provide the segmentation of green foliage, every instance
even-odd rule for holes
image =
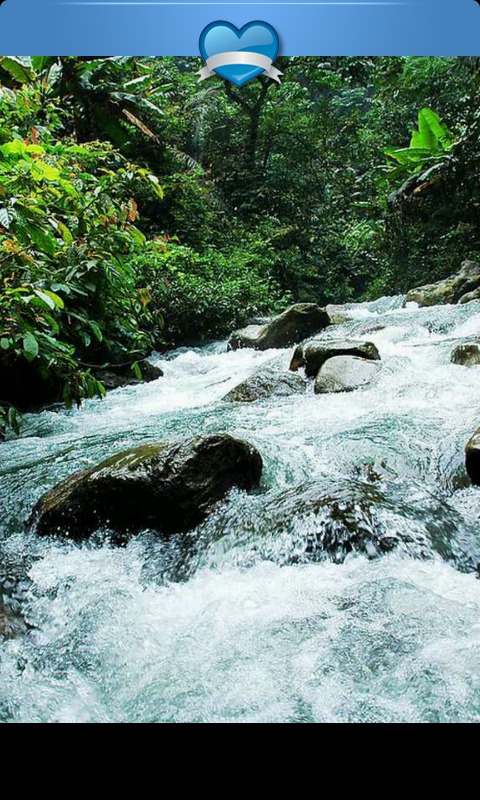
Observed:
[[[197,343],[225,336],[235,328],[245,323],[251,317],[268,310],[279,296],[278,289],[269,278],[265,278],[265,268],[261,258],[255,253],[243,248],[221,253],[212,247],[200,252],[176,242],[160,238],[150,242],[137,255],[134,261],[134,268],[144,287],[142,291],[145,307],[144,326],[149,330],[156,343],[180,344],[186,342]]]
[[[81,146],[65,142],[39,141],[38,132],[33,132],[31,141],[15,137],[0,146],[0,374],[3,379],[0,401],[18,402],[18,394],[9,385],[8,376],[23,360],[32,366],[32,374],[54,382],[52,400],[61,398],[68,405],[105,391],[90,370],[90,366],[123,359],[133,361],[146,355],[151,347],[149,336],[138,327],[142,308],[131,263],[131,253],[146,239],[135,225],[137,209],[133,196],[138,186],[153,194],[159,193],[158,179],[146,170],[130,164],[107,144],[93,143]],[[12,416],[4,410],[3,417],[11,426]]]
[[[397,164],[390,171],[390,180],[399,177],[407,179],[399,191],[404,192],[411,186],[412,182],[431,180],[441,172],[449,162],[455,142],[454,138],[448,129],[441,121],[438,115],[430,109],[424,108],[418,114],[418,130],[414,131],[408,148],[392,149],[385,150],[385,154]]]
[[[39,406],[62,399],[69,405],[103,391],[95,376],[98,366],[126,363],[140,380],[140,363],[151,349],[223,336],[252,316],[281,309],[292,300],[336,303],[404,291],[457,270],[462,258],[480,255],[480,128],[478,59],[467,57],[281,57],[277,63],[284,75],[281,86],[262,76],[238,89],[220,79],[198,85],[199,58],[6,56],[0,58],[0,425],[18,428],[15,408],[33,407],[18,394],[27,380]]]

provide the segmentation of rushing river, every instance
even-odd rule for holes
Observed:
[[[157,358],[166,375],[152,384],[116,390],[103,401],[89,400],[80,411],[46,412],[26,418],[22,436],[0,446],[0,576],[8,590],[8,576],[28,571],[20,587],[29,633],[0,643],[0,721],[8,722],[480,722],[480,585],[475,568],[480,561],[480,489],[470,488],[463,469],[464,445],[480,424],[480,367],[468,369],[449,363],[454,345],[480,335],[480,303],[431,309],[401,308],[401,297],[351,307],[351,321],[326,331],[323,336],[363,338],[375,342],[384,362],[378,383],[365,390],[341,395],[305,395],[246,404],[222,402],[223,395],[280,351],[227,353],[225,342]],[[23,526],[39,496],[66,476],[120,450],[143,443],[223,431],[252,442],[264,457],[262,489],[250,496],[237,491],[193,534],[165,542],[147,530],[123,548],[114,547],[103,532],[87,545],[38,538]],[[358,521],[373,535],[390,536],[398,546],[378,558],[375,550],[329,559],[322,548],[323,513],[312,513],[311,498],[327,496],[353,498]],[[371,484],[365,464],[381,464],[382,480]],[[292,350],[282,352],[287,364]]]

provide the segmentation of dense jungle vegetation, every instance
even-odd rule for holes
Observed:
[[[105,365],[121,365],[141,379],[143,361],[153,349],[222,337],[254,315],[279,310],[292,300],[339,303],[400,292],[457,271],[462,259],[480,257],[479,173],[480,63],[474,58],[404,57],[278,58],[276,63],[284,74],[281,86],[262,77],[239,89],[217,78],[198,84],[199,58],[0,57],[0,425],[18,426],[18,412],[61,401],[69,405],[105,391],[96,374]]]

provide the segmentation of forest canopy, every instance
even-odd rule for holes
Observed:
[[[480,60],[468,57],[304,57],[276,59],[284,76],[280,85],[262,76],[239,89],[220,79],[198,84],[199,58],[4,57],[0,60],[0,424],[18,428],[17,412],[60,401],[69,405],[105,391],[98,371],[107,365],[120,365],[141,379],[143,361],[153,350],[221,338],[256,315],[278,311],[294,300],[328,304],[402,293],[416,285],[437,280],[457,270],[463,258],[480,258],[479,174]]]

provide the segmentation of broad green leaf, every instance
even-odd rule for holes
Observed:
[[[164,195],[163,189],[162,188],[159,183],[158,177],[152,174],[148,174],[147,177],[148,179],[151,183],[155,192],[160,199],[163,199]]]
[[[60,171],[55,167],[43,161],[35,161],[31,169],[32,178],[36,181],[40,181],[44,180],[49,181],[57,181],[60,177]]]
[[[51,310],[59,309],[63,309],[64,305],[63,301],[59,296],[48,290],[41,290],[35,289],[35,293],[45,304]]]
[[[0,67],[10,74],[15,80],[23,84],[30,83],[34,81],[36,77],[35,73],[32,67],[31,59],[29,57],[13,56],[0,56]]]
[[[147,241],[145,236],[139,229],[132,225],[129,227],[128,231],[132,240],[137,244],[141,246],[145,245],[146,241]]]
[[[63,299],[56,294],[56,293],[50,290],[44,289],[43,291],[45,295],[47,295],[53,302],[56,308],[60,309],[64,309],[65,304],[64,303]]]
[[[27,229],[27,234],[38,250],[51,256],[55,255],[57,247],[57,242],[54,237],[39,227],[32,225],[28,225]]]
[[[33,304],[33,305],[42,309],[45,308],[49,309],[50,311],[55,309],[53,302],[41,292],[36,290],[34,295],[27,299]]]
[[[39,346],[37,340],[34,335],[30,331],[23,337],[23,347],[25,355],[28,361],[32,361],[38,356],[39,352]]]
[[[73,243],[73,236],[70,231],[65,224],[61,222],[57,222],[57,229],[61,236],[64,242],[69,245]]]
[[[45,150],[41,145],[35,144],[30,144],[26,146],[27,150],[28,153],[32,155],[45,155]]]
[[[33,68],[36,72],[42,72],[50,68],[56,61],[56,57],[48,56],[32,56],[31,60]]]
[[[432,158],[432,152],[427,148],[418,148],[408,147],[410,148],[388,149],[384,151],[386,155],[396,160],[400,163],[405,165],[412,164],[422,165],[428,158]]]
[[[88,323],[95,336],[99,342],[103,342],[103,335],[99,325],[91,320],[89,320]]]
[[[440,143],[444,149],[448,149],[453,144],[454,138],[450,131],[448,129],[441,121],[438,115],[432,110],[428,108],[424,108],[419,113],[419,129],[424,131],[428,128],[437,144]]]
[[[24,155],[27,151],[27,146],[21,139],[15,139],[10,142],[5,143],[4,145],[0,146],[0,151],[3,155],[7,156],[16,155]]]
[[[139,381],[143,381],[143,375],[140,367],[138,363],[139,362],[136,362],[132,364],[132,370],[135,376]]]

